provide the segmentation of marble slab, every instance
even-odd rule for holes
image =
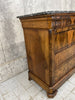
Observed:
[[[21,16],[16,17],[19,18],[21,18],[33,16],[44,15],[50,15],[62,13],[75,13],[75,11],[45,11],[43,12],[34,13],[30,14]]]

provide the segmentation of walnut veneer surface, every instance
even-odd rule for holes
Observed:
[[[24,32],[25,41],[27,54],[28,63],[29,71],[29,77],[30,81],[32,79],[36,81],[41,87],[47,91],[48,98],[49,97],[53,97],[56,95],[57,91],[58,88],[72,75],[75,71],[75,12],[73,11],[57,11],[51,12],[47,11],[49,12],[44,12],[28,15],[17,17],[20,18]]]

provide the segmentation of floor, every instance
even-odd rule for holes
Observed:
[[[0,84],[0,100],[75,100],[75,74],[67,81],[58,89],[58,93],[57,94],[53,99],[49,99],[47,96],[45,91],[33,81],[29,81],[28,78],[28,70],[24,71],[26,72],[21,73],[13,78],[10,79]]]

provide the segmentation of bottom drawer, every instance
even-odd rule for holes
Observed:
[[[55,83],[60,80],[64,75],[65,77],[65,73],[66,75],[71,69],[75,67],[75,55],[70,59],[68,60],[60,66],[58,67],[60,68],[55,71]]]

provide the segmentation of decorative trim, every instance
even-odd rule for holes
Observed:
[[[40,86],[48,92],[57,90],[64,82],[72,76],[75,71],[75,67],[72,69],[65,75],[56,83],[51,87],[49,86],[37,77],[32,73],[29,71],[29,75],[31,78],[32,79],[37,82]]]

